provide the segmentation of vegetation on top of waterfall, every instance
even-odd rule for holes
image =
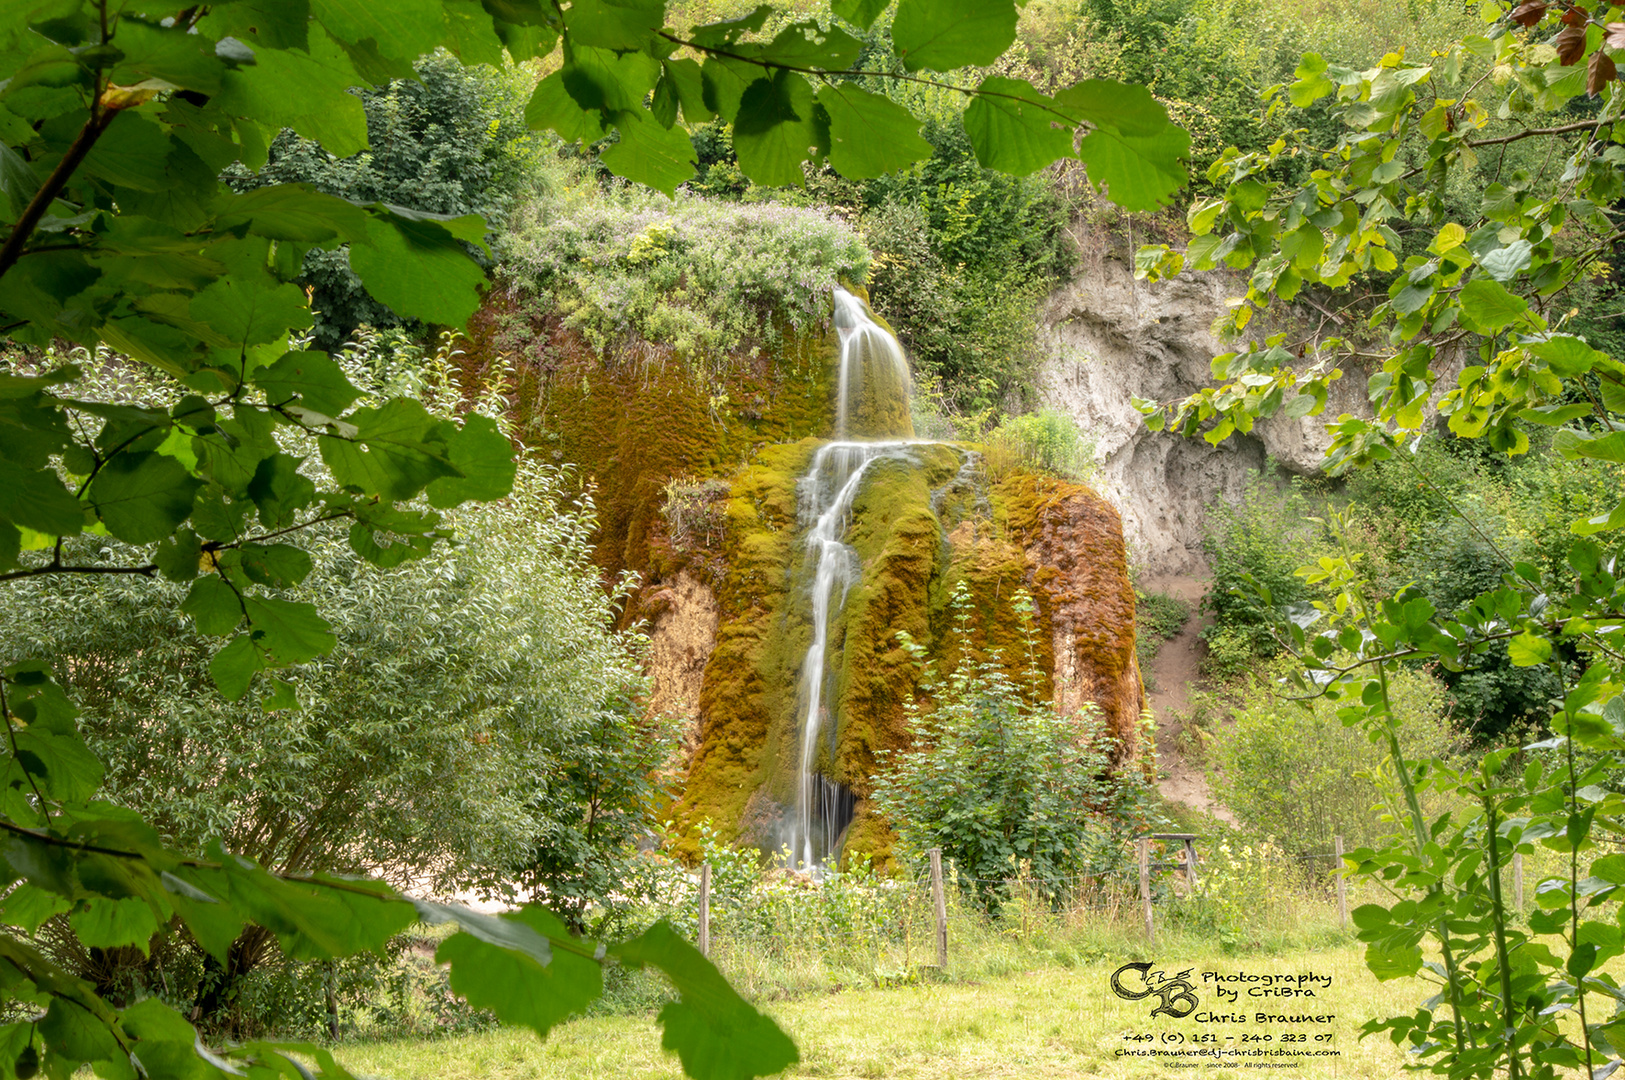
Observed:
[[[626,356],[666,355],[668,351],[699,365],[720,365],[729,353],[778,345],[786,328],[803,329],[827,317],[829,292],[842,280],[862,282],[869,272],[869,252],[851,228],[822,211],[767,203],[739,207],[680,193],[673,200],[619,183],[602,184],[581,164],[556,157],[538,190],[521,207],[500,247],[506,285],[529,313],[558,319],[600,350]]]
[[[1087,437],[1073,416],[1051,409],[1041,409],[1031,413],[1006,417],[983,438],[983,466],[990,482],[997,482],[1019,467],[1042,470],[1064,479],[1086,482],[1092,479],[1095,469],[1093,440]]]
[[[1036,613],[1030,596],[1021,591],[1012,604],[1025,653],[1013,678],[997,651],[981,656],[970,646],[973,618],[971,593],[961,581],[951,601],[958,656],[951,672],[939,672],[922,644],[904,632],[897,635],[921,669],[920,690],[906,708],[912,745],[899,752],[882,752],[871,799],[897,833],[905,855],[918,862],[933,847],[957,865],[960,884],[990,910],[997,911],[1019,879],[1055,905],[1070,897],[1085,874],[1105,874],[1122,868],[1128,835],[1145,830],[1155,816],[1142,781],[1133,772],[1111,772],[1111,736],[1097,707],[1088,703],[1073,714],[1062,714],[1043,692],[1047,681],[1038,663]]]

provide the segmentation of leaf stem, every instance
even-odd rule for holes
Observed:
[[[1498,847],[1499,821],[1492,794],[1487,786],[1481,795],[1486,817],[1489,862],[1487,880],[1491,897],[1497,965],[1500,976],[1504,1029],[1512,1044],[1508,1048],[1508,1080],[1519,1080],[1522,1072],[1517,1050],[1517,1010],[1511,979],[1510,960],[1506,937],[1507,917],[1500,878],[1501,865]]]
[[[95,90],[98,99],[92,103],[89,118],[59,163],[38,190],[15,224],[0,252],[0,277],[4,276],[24,254],[24,246],[53,202],[118,112],[99,106],[99,83]]]

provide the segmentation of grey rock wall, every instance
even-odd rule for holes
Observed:
[[[1189,273],[1163,283],[1136,282],[1122,257],[1098,252],[1086,255],[1076,276],[1047,300],[1041,331],[1046,356],[1037,378],[1041,405],[1070,413],[1095,443],[1099,488],[1121,513],[1132,560],[1142,574],[1154,576],[1198,573],[1204,565],[1201,547],[1206,508],[1217,500],[1237,500],[1249,471],[1264,469],[1268,456],[1282,469],[1305,474],[1317,471],[1328,442],[1324,422],[1342,413],[1371,414],[1364,397],[1364,379],[1356,371],[1334,384],[1325,415],[1294,420],[1280,415],[1257,425],[1251,435],[1234,435],[1217,449],[1201,439],[1149,432],[1129,400],[1134,396],[1168,402],[1212,384],[1210,358],[1229,349],[1212,334],[1213,323],[1227,311],[1226,299],[1242,293],[1242,284],[1220,273]]]

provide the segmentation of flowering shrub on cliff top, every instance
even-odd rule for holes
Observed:
[[[558,316],[600,350],[621,350],[646,342],[667,346],[694,361],[777,343],[786,327],[799,329],[826,315],[829,292],[840,279],[866,281],[870,253],[851,227],[821,212],[781,205],[719,203],[681,192],[673,199],[625,188],[601,193],[591,182],[575,187],[558,185],[523,208],[505,245],[504,261],[510,292],[516,299]]]

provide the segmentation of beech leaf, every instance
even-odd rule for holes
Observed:
[[[1596,97],[1606,86],[1617,78],[1617,67],[1615,61],[1602,50],[1598,50],[1591,55],[1587,67],[1586,91],[1589,96]]]
[[[1573,26],[1567,26],[1555,36],[1551,43],[1557,53],[1560,65],[1570,66],[1578,62],[1585,52],[1586,36],[1584,29]]]
[[[1544,16],[1549,6],[1548,0],[1529,0],[1513,10],[1509,17],[1526,28],[1535,26]]]

